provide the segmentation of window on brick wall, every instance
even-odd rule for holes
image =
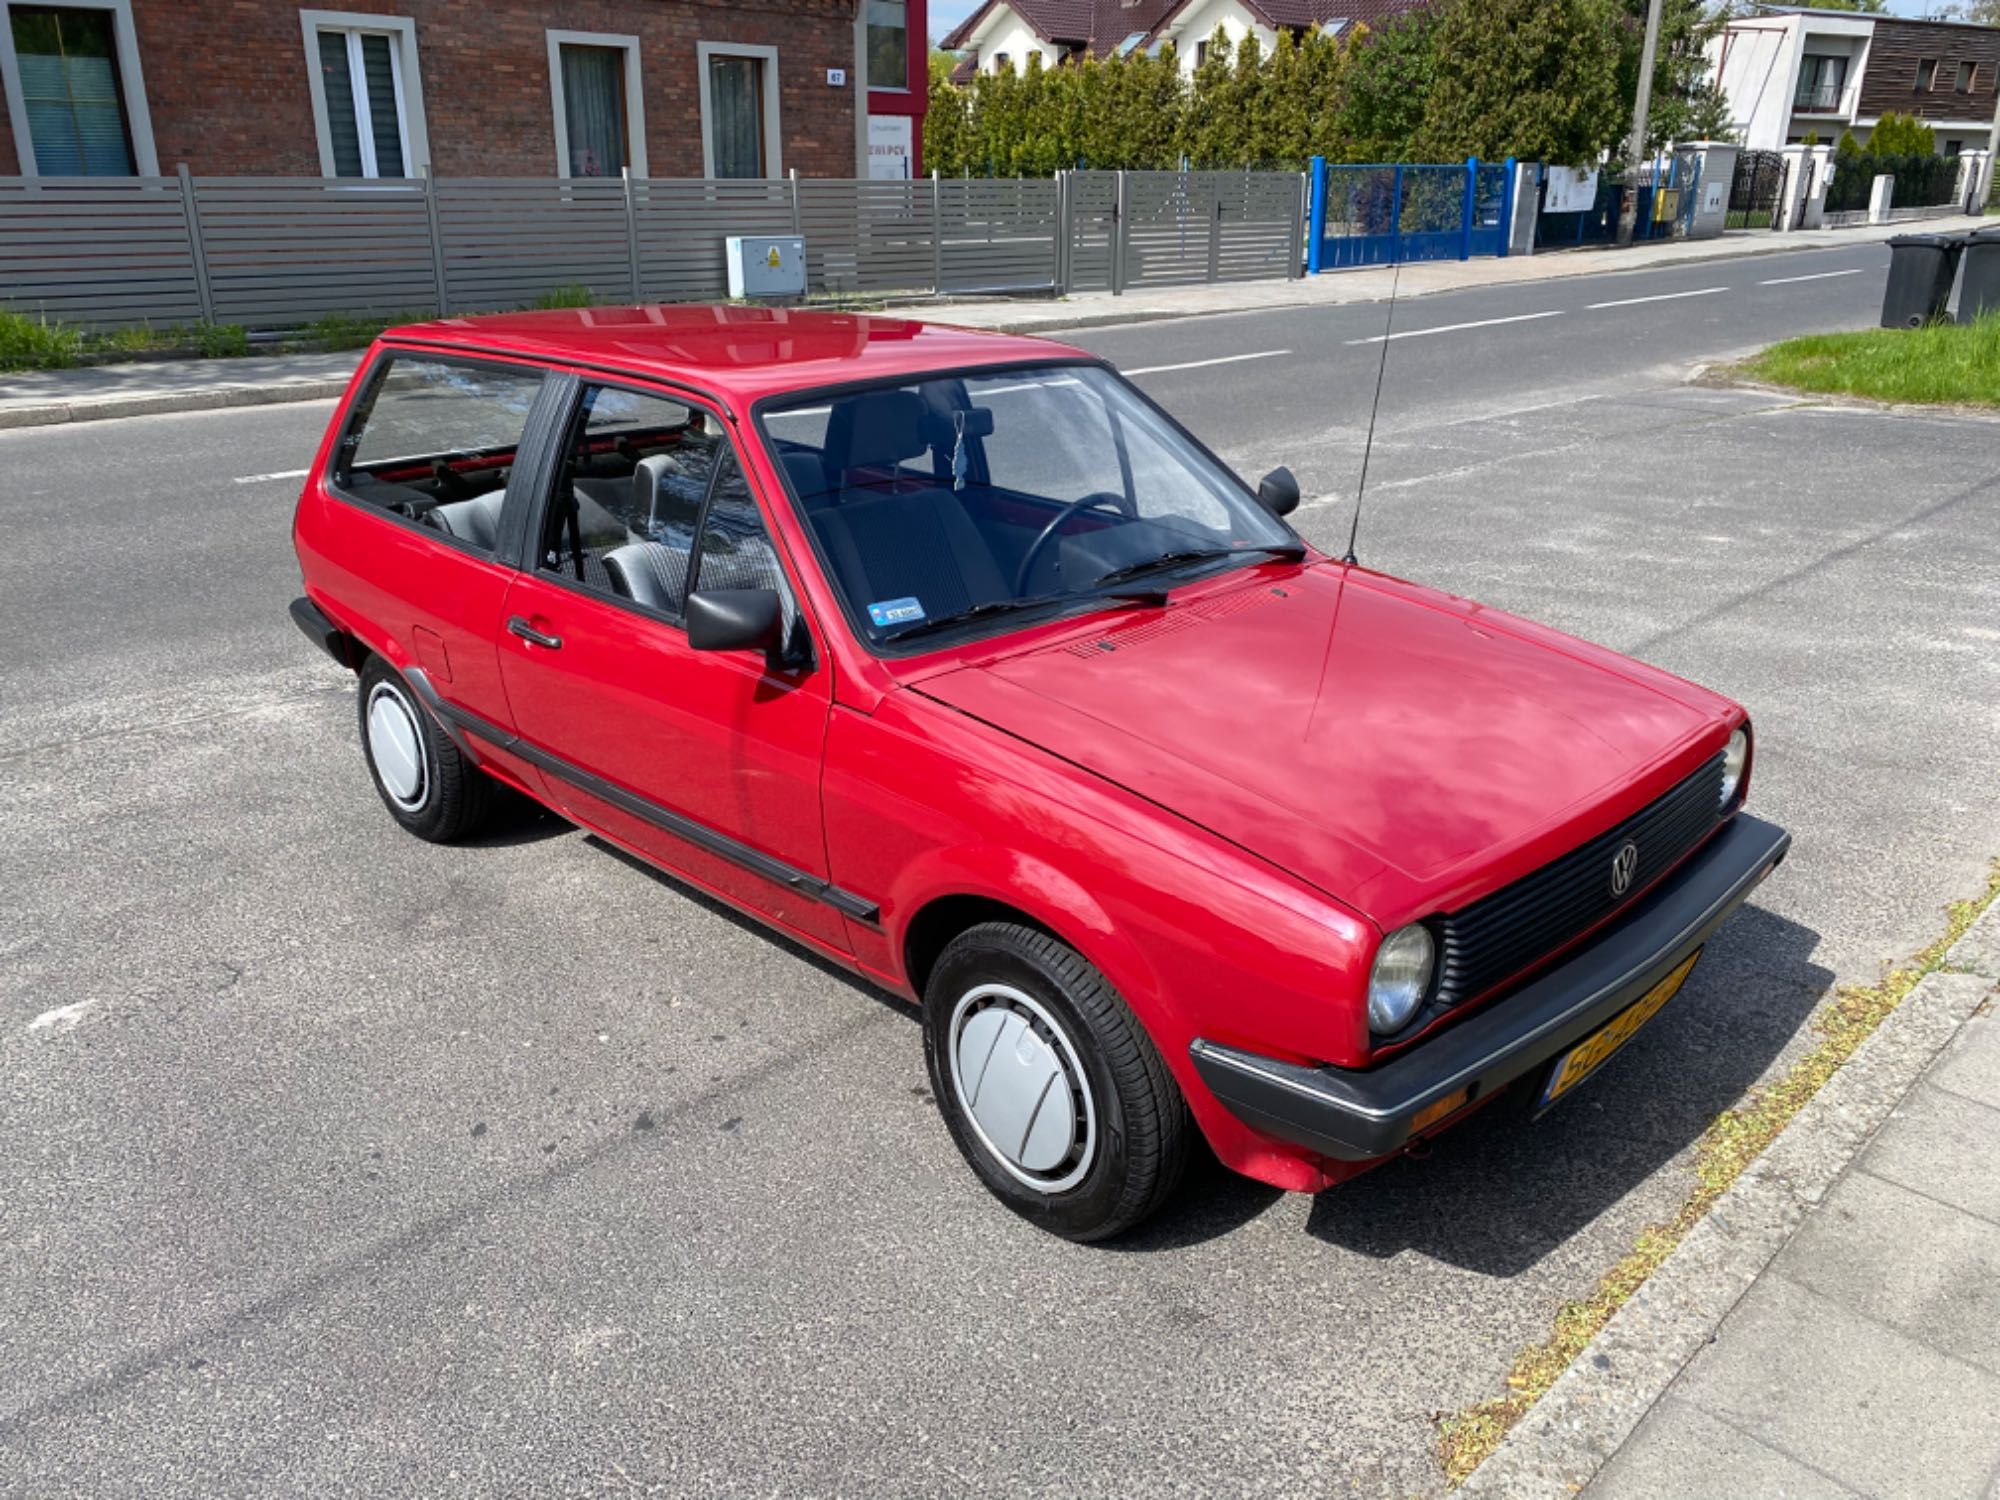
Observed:
[[[715,178],[753,178],[782,176],[777,48],[767,46],[702,42],[697,44],[705,176]]]
[[[19,170],[24,174],[75,176],[157,174],[131,22],[129,0],[88,0],[66,5],[0,2],[0,36],[11,46],[0,46],[0,97],[5,97],[14,132]]]
[[[647,171],[638,37],[552,30],[548,37],[559,174],[571,177],[617,177],[628,167],[635,176],[644,176]]]
[[[347,178],[400,178],[418,176],[428,168],[413,22],[389,15],[306,10],[301,12],[310,77],[310,87],[323,175]]]

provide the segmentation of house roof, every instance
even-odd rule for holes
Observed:
[[[1128,39],[1141,34],[1150,46],[1174,18],[1197,0],[986,0],[940,41],[942,49],[954,51],[966,48],[975,32],[998,7],[1010,9],[1044,42],[1075,46],[1108,58]],[[1357,23],[1375,27],[1425,0],[1239,0],[1261,23],[1274,29],[1316,26],[1332,31]]]

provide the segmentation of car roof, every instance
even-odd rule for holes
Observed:
[[[1089,357],[1047,340],[893,318],[838,312],[749,306],[673,304],[550,310],[438,319],[390,329],[383,338],[442,343],[463,349],[612,368],[632,374],[663,377],[746,403],[771,395],[841,384],[986,366]]]

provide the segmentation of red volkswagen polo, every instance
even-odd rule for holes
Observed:
[[[1282,468],[1253,489],[1106,364],[1060,345],[885,319],[749,309],[652,307],[441,321],[391,331],[370,351],[329,429],[296,512],[300,628],[359,679],[359,738],[383,804],[408,831],[436,841],[473,834],[501,782],[922,1006],[926,1058],[944,1119],[973,1171],[1009,1207],[1075,1240],[1109,1237],[1151,1214],[1172,1190],[1195,1129],[1232,1168],[1289,1190],[1315,1191],[1364,1171],[1516,1086],[1545,1106],[1577,1086],[1676,992],[1711,934],[1788,851],[1785,832],[1743,812],[1753,741],[1740,706],[1666,673],[1499,612],[1319,555],[1284,524],[1299,491]]]

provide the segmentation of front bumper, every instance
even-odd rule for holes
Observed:
[[[1191,1044],[1192,1061],[1205,1084],[1231,1113],[1255,1130],[1338,1160],[1365,1162],[1394,1153],[1416,1133],[1414,1121],[1430,1106],[1468,1087],[1467,1108],[1551,1061],[1634,1003],[1709,937],[1789,851],[1790,836],[1778,826],[1739,812],[1710,842],[1609,927],[1557,967],[1385,1063],[1365,1070],[1295,1064],[1198,1039]]]

